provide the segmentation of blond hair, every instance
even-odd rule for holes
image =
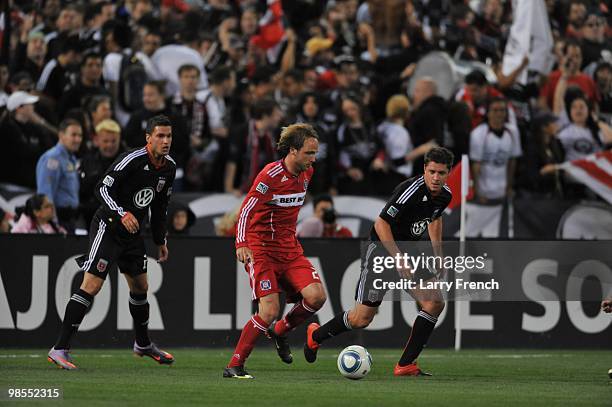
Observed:
[[[309,138],[314,138],[318,140],[318,135],[314,129],[310,124],[302,123],[296,123],[282,128],[279,140],[277,144],[277,149],[281,156],[286,156],[292,148],[298,150],[302,148],[306,139]]]
[[[409,112],[410,108],[410,104],[409,99],[404,95],[398,94],[391,97],[388,101],[386,105],[386,112],[387,118],[394,119],[400,118],[405,119]]]

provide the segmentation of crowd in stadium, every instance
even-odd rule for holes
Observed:
[[[320,135],[319,153],[310,193],[388,196],[400,181],[423,172],[423,155],[437,145],[448,147],[458,157],[466,153],[477,163],[482,182],[476,184],[476,201],[484,203],[501,199],[510,194],[545,194],[555,199],[587,197],[589,190],[565,177],[557,164],[610,148],[612,144],[612,82],[611,11],[604,0],[546,0],[553,41],[555,62],[548,76],[530,72],[526,86],[516,80],[529,65],[528,55],[513,72],[503,73],[503,56],[512,23],[512,0],[335,0],[323,1],[301,0],[127,0],[123,1],[9,0],[4,2],[2,52],[0,63],[0,131],[4,148],[0,182],[38,190],[24,212],[37,221],[16,230],[63,231],[46,209],[54,207],[60,220],[82,215],[90,219],[98,204],[91,192],[108,166],[123,151],[145,145],[144,127],[148,119],[163,112],[173,122],[172,156],[179,167],[173,191],[245,193],[262,166],[278,158],[274,143],[281,127],[297,121],[311,123]],[[443,51],[456,60],[482,62],[496,79],[474,68],[450,99],[438,95],[438,84],[427,76],[413,77],[417,63],[432,51]]]

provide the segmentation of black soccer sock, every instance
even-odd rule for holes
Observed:
[[[151,342],[148,335],[149,309],[149,304],[147,300],[147,294],[137,294],[130,292],[129,305],[130,312],[133,318],[134,324],[134,328],[137,346],[144,347],[149,346]]]
[[[435,326],[437,319],[421,309],[418,314],[415,320],[409,340],[399,361],[399,366],[405,366],[414,362],[417,358],[425,346]]]
[[[348,320],[348,311],[338,314],[332,319],[313,332],[313,338],[316,342],[320,344],[326,340],[330,338],[351,330],[352,328]]]
[[[93,296],[80,289],[72,295],[66,307],[60,334],[54,347],[56,349],[68,349],[70,346],[70,341],[75,332],[77,331],[93,299]]]

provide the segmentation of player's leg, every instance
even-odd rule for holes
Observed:
[[[422,351],[432,333],[437,321],[438,316],[442,313],[445,303],[442,294],[439,290],[433,290],[417,289],[411,291],[411,295],[417,300],[421,308],[413,324],[411,333],[402,355],[394,370],[394,375],[406,375],[410,376],[431,375],[421,371],[417,365],[416,360]]]
[[[359,329],[367,327],[373,320],[380,302],[374,303],[363,304],[356,302],[353,308],[347,311],[338,314],[328,322],[321,326],[315,323],[309,325],[307,331],[307,340],[304,349],[305,358],[309,363],[313,363],[316,359],[318,349],[321,344],[328,339],[332,338],[354,329]]]
[[[160,364],[172,364],[175,360],[173,355],[161,349],[154,343],[150,340],[148,332],[149,314],[149,304],[147,299],[148,285],[147,275],[144,273],[134,275],[123,273],[128,285],[130,293],[129,304],[130,313],[133,319],[134,330],[136,338],[133,347],[134,354],[141,357],[148,356]]]
[[[224,371],[224,377],[231,378],[254,378],[244,370],[244,366],[257,341],[261,335],[267,335],[268,328],[272,322],[277,316],[280,308],[278,291],[258,298],[258,312],[245,324],[234,352],[227,367]]]

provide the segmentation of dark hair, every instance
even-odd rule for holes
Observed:
[[[257,67],[251,79],[251,81],[254,85],[258,85],[263,83],[267,83],[271,82],[275,71],[274,69],[268,66],[261,66]]]
[[[112,35],[113,39],[117,45],[121,48],[130,48],[133,38],[133,34],[132,30],[129,25],[123,22],[118,22],[113,26],[112,31]]]
[[[178,74],[179,78],[185,71],[189,71],[193,70],[197,71],[199,77],[201,74],[200,69],[196,66],[192,64],[183,64],[185,65],[181,65],[178,70]]]
[[[313,199],[313,209],[316,209],[317,205],[321,202],[330,202],[332,205],[332,207],[334,203],[331,195],[327,194],[322,194],[315,196]]]
[[[302,70],[296,69],[294,68],[287,71],[284,75],[285,78],[290,78],[297,82],[304,82],[304,73]]]
[[[571,37],[569,37],[564,40],[564,45],[562,50],[564,55],[567,54],[569,47],[576,47],[580,49],[582,51],[581,47],[581,43],[576,39]]]
[[[106,102],[110,104],[111,103],[111,99],[109,96],[105,95],[94,95],[87,101],[86,106],[88,112],[91,113],[95,112],[100,104]]]
[[[277,150],[282,157],[286,156],[292,148],[298,150],[302,148],[306,139],[310,138],[314,138],[318,140],[318,135],[311,125],[304,123],[295,123],[282,129],[277,146]]]
[[[441,164],[445,164],[450,171],[454,162],[454,156],[451,151],[444,147],[435,147],[425,154],[424,161],[424,166],[428,166],[428,163],[433,162]]]
[[[468,85],[486,86],[488,83],[486,77],[482,71],[478,70],[472,70],[465,78],[465,83]]]
[[[41,210],[44,200],[47,196],[44,194],[36,194],[28,198],[25,204],[24,213],[29,217],[35,220],[35,216],[34,211]]]
[[[229,67],[221,66],[216,68],[212,71],[208,77],[209,84],[220,84],[225,81],[230,79],[233,72]]]
[[[265,116],[269,116],[273,114],[274,109],[280,108],[279,107],[276,101],[270,98],[265,98],[255,103],[251,108],[251,114],[253,119],[257,120],[261,119]]]
[[[566,105],[566,111],[569,122],[573,124],[574,122],[571,116],[571,105],[577,100],[583,100],[587,107],[587,115],[586,126],[589,130],[594,141],[596,145],[602,146],[602,142],[599,136],[599,127],[597,123],[592,116],[592,104],[584,94],[581,92],[569,97],[566,95],[565,101]]]
[[[102,1],[97,3],[88,5],[85,11],[84,17],[84,21],[87,22],[94,19],[94,18],[102,13],[103,8],[107,6],[113,4],[109,1]]]
[[[78,36],[72,35],[64,38],[58,38],[57,42],[60,55],[65,54],[72,52],[81,53],[83,49],[83,46],[80,41]]]
[[[506,98],[499,96],[496,96],[492,97],[487,100],[486,109],[487,115],[489,111],[491,106],[496,103],[504,103],[507,107],[508,103],[508,102]]]
[[[154,131],[155,127],[162,126],[172,126],[172,124],[170,120],[167,116],[163,115],[156,115],[151,118],[147,121],[145,133],[151,135]]]
[[[63,132],[67,130],[67,128],[73,125],[77,125],[77,126],[81,127],[81,123],[77,120],[72,118],[64,118],[60,123],[58,128],[59,132]]]
[[[82,67],[86,65],[88,59],[98,59],[102,60],[102,55],[96,52],[87,52],[82,58],[81,64],[80,66]]]
[[[151,86],[157,89],[157,90],[163,98],[164,95],[165,97],[165,83],[166,82],[162,81],[151,80],[146,82],[144,86]]]

